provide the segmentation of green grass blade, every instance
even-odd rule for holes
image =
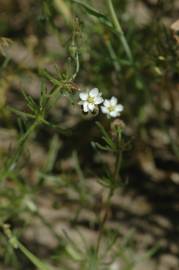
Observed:
[[[51,267],[50,269],[48,265],[43,262],[32,253],[22,244],[17,240],[16,239],[18,247],[25,256],[36,266],[38,270],[51,270]]]
[[[86,10],[88,14],[92,15],[92,16],[96,17],[103,23],[107,25],[107,26],[112,28],[112,24],[109,20],[107,16],[95,9],[89,5],[83,2],[84,1],[76,0],[71,0],[71,2],[78,4]]]

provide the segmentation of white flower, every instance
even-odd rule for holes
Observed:
[[[107,114],[108,117],[116,117],[120,115],[120,112],[124,111],[123,110],[123,106],[120,104],[118,104],[118,101],[116,97],[112,97],[112,98],[108,100],[106,99],[103,104],[103,106],[101,106],[101,109],[104,114]]]
[[[123,269],[121,267],[121,263],[119,262],[115,262],[111,264],[113,265],[110,266],[110,270],[118,270]]]
[[[93,89],[89,91],[83,92],[82,92],[79,94],[81,101],[78,103],[83,106],[83,111],[86,112],[93,112],[97,106],[98,105],[102,103],[103,102],[103,98],[101,97],[102,93],[96,88]]]

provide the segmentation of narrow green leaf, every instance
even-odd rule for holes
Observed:
[[[16,240],[18,247],[25,256],[40,270],[51,270],[51,267],[50,269],[48,265],[43,262],[32,253],[22,244],[16,239]]]
[[[34,112],[36,112],[37,106],[37,105],[31,96],[23,90],[22,93],[27,103],[27,105],[31,111],[32,110]]]
[[[14,108],[10,107],[8,107],[9,110],[14,113],[17,114],[17,115],[22,117],[23,118],[29,118],[33,119],[36,117],[32,114],[23,112]]]
[[[115,145],[107,132],[102,125],[98,122],[96,122],[96,124],[100,130],[103,135],[103,137],[102,137],[104,141],[108,144],[111,149],[111,150],[115,150]]]
[[[61,86],[61,82],[53,77],[47,70],[41,70],[40,73],[41,76],[47,79],[53,84],[57,86]]]
[[[91,142],[92,147],[96,149],[98,148],[100,150],[107,151],[111,151],[111,148],[104,146],[96,142]]]
[[[79,0],[69,0],[72,2],[78,4],[86,10],[89,14],[98,18],[102,23],[107,25],[107,26],[112,28],[112,24],[109,20],[107,16],[100,12],[84,2],[83,2]]]

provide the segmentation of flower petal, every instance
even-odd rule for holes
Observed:
[[[98,95],[95,99],[95,104],[101,104],[103,102],[103,98],[99,96]]]
[[[79,95],[81,100],[86,101],[88,97],[88,92],[81,92]]]
[[[83,105],[84,104],[84,100],[83,102],[82,100],[78,102],[79,105]]]
[[[105,105],[103,106],[109,107],[110,105],[110,100],[105,99],[103,104]]]
[[[94,97],[98,96],[99,92],[100,91],[96,88],[93,89],[89,92],[90,96]]]
[[[84,112],[88,112],[89,111],[88,107],[88,103],[86,102],[84,102],[83,105],[83,110]]]
[[[107,108],[108,107],[102,106],[101,105],[101,110],[104,114],[108,114],[109,112]]]
[[[95,105],[91,103],[88,103],[88,108],[90,111],[94,111]]]
[[[120,115],[120,113],[116,111],[111,111],[110,114],[111,117],[116,117]]]
[[[116,111],[121,112],[122,112],[124,108],[123,105],[119,104],[117,105],[116,106]]]
[[[113,96],[110,101],[111,105],[115,106],[117,103],[117,98]]]

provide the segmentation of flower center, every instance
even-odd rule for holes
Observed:
[[[95,101],[94,98],[95,97],[89,96],[87,100],[88,102],[94,104]]]
[[[111,112],[115,110],[115,107],[111,105],[108,107],[109,112]]]

